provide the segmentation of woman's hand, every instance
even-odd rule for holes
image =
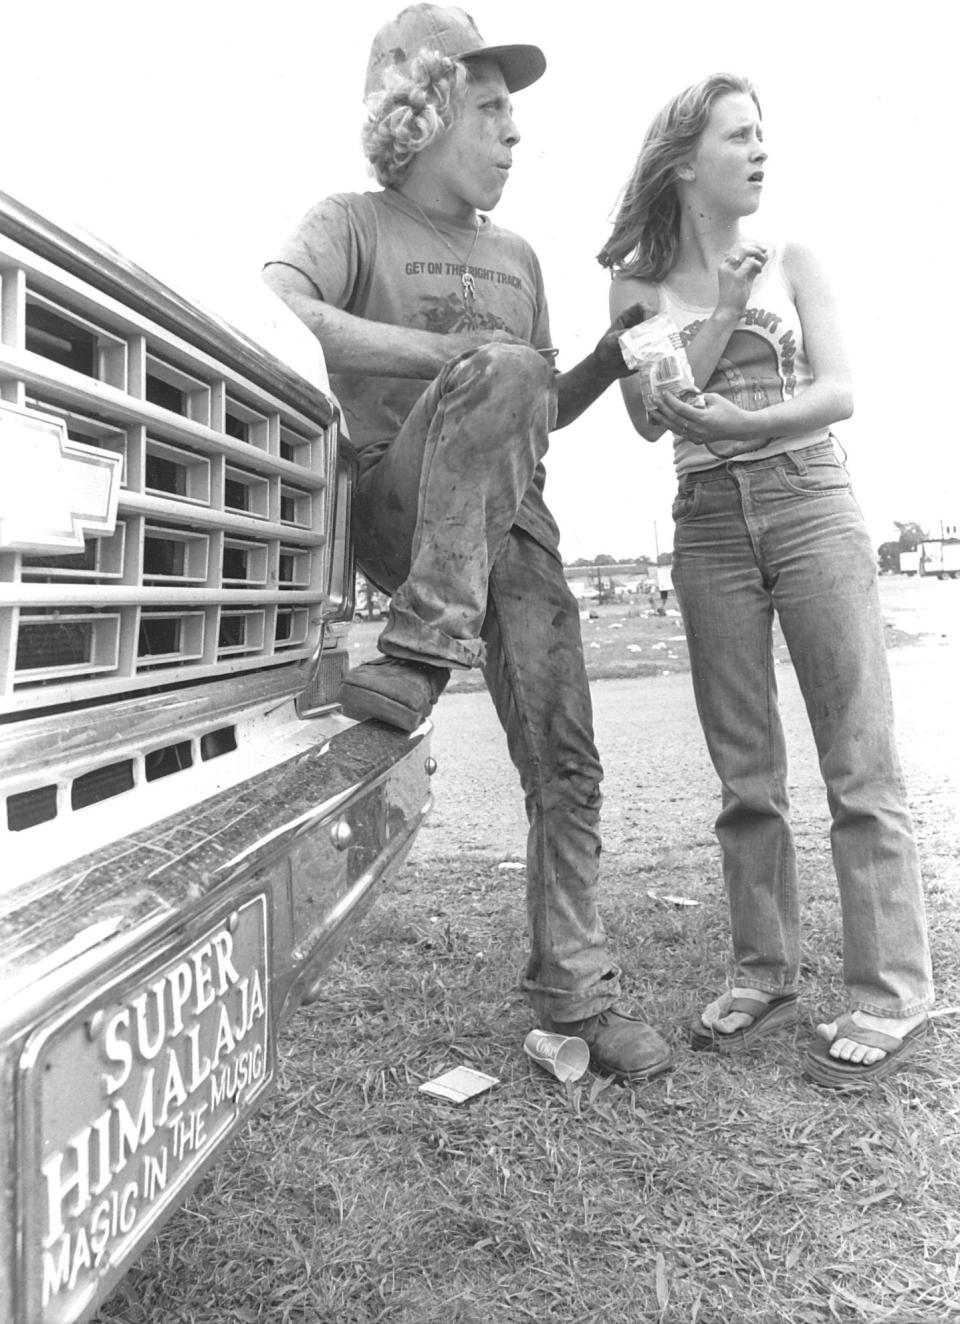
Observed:
[[[763,268],[767,258],[767,251],[760,243],[739,243],[725,255],[718,270],[719,284],[718,311],[738,319],[745,311],[754,280]]]
[[[665,390],[659,395],[657,411],[658,416],[675,435],[697,445],[706,445],[713,453],[728,456],[759,448],[770,440],[769,429],[764,428],[763,411],[744,411],[716,393],[705,393],[688,402]]]

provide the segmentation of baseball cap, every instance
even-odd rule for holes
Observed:
[[[542,51],[534,45],[510,45],[488,46],[482,38],[472,17],[461,9],[422,3],[409,6],[381,28],[374,38],[369,61],[364,93],[364,98],[382,90],[385,71],[394,66],[404,71],[416,56],[425,51],[436,51],[450,58],[463,59],[481,56],[496,63],[501,68],[508,91],[515,92],[532,84],[544,73],[546,62]]]

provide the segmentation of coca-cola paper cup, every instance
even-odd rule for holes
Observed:
[[[590,1055],[588,1046],[583,1039],[534,1029],[526,1037],[523,1047],[528,1056],[563,1083],[579,1079],[587,1070]]]

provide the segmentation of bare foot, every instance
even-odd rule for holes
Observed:
[[[841,1060],[864,1065],[871,1065],[887,1055],[883,1049],[861,1044],[851,1039],[843,1037],[837,1038],[838,1026],[836,1022],[817,1025],[816,1033],[830,1044],[830,1055]],[[882,1018],[856,1010],[850,1014],[855,1023],[863,1028],[877,1031],[898,1038],[902,1038],[927,1018],[926,1011],[910,1018]]]
[[[754,1021],[755,1017],[743,1012],[728,1012],[729,1005],[735,997],[743,997],[766,1003],[773,1001],[775,995],[755,989],[737,986],[725,993],[718,999],[707,1005],[701,1013],[701,1019],[705,1027],[723,1034],[728,1034],[748,1026]]]

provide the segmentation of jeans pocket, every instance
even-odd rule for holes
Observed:
[[[678,524],[693,517],[699,509],[701,504],[702,484],[698,483],[691,489],[682,489],[677,492],[672,505],[672,516],[674,523]]]
[[[777,471],[781,482],[787,490],[797,495],[806,496],[828,495],[849,492],[852,485],[848,471],[838,460],[827,458],[822,460],[808,461],[800,471],[786,466],[779,467]]]

